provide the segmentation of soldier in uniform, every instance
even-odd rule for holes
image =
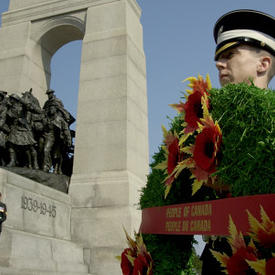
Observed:
[[[25,91],[22,95],[22,99],[24,102],[26,106],[26,119],[31,128],[33,136],[36,142],[35,151],[32,152],[32,154],[37,154],[38,156],[42,156],[43,154],[43,133],[44,127],[43,123],[44,117],[44,113],[41,107],[40,106],[38,99],[32,94],[32,87],[29,91]],[[42,170],[42,157],[38,158],[36,156],[39,167],[36,166],[35,169],[41,168]]]
[[[7,216],[7,209],[6,204],[5,204],[1,201],[2,199],[2,194],[0,191],[0,235],[2,231],[2,223],[6,220]]]
[[[55,105],[58,107],[59,111],[62,115],[64,119],[68,124],[69,125],[71,125],[75,120],[71,114],[65,109],[63,104],[61,100],[56,97],[54,93],[55,93],[55,91],[51,89],[47,89],[46,93],[48,97],[48,100],[44,103],[43,110],[45,110],[47,112],[50,106],[54,104]]]
[[[49,104],[45,115],[46,115],[44,133],[44,140],[45,138],[44,147],[44,155],[43,170],[48,173],[52,165],[54,166],[54,173],[58,174],[62,174],[61,168],[62,164],[63,155],[67,148],[71,146],[72,139],[69,128],[68,123],[64,119],[58,103],[53,101]]]
[[[28,122],[26,118],[26,109],[25,102],[16,94],[12,94],[9,98],[9,108],[7,114],[8,124],[10,128],[10,132],[8,136],[7,143],[9,151],[10,157],[10,163],[6,166],[12,167],[17,165],[19,161],[18,155],[22,154],[27,156],[27,161],[22,164],[32,168],[38,169],[37,158],[37,154],[34,148],[34,146],[36,143],[33,136],[31,126]]]
[[[270,81],[275,74],[275,18],[267,14],[258,11],[250,10],[236,10],[223,15],[216,23],[214,29],[214,38],[217,44],[215,54],[216,66],[219,72],[219,82],[223,86],[229,83],[238,83],[245,82],[249,84],[253,82],[255,86],[263,89],[267,88]],[[203,263],[202,268],[202,275],[206,275],[225,274],[221,270],[220,265],[212,255],[209,249],[213,249],[230,255],[231,250],[224,237],[210,237],[202,254],[201,259]]]
[[[58,105],[59,107],[64,108],[64,106],[61,100],[56,97],[54,93],[55,93],[55,91],[51,89],[47,89],[46,91],[47,97],[48,95],[48,99],[44,104],[43,109],[46,110],[48,110],[51,104],[52,105],[53,103]]]
[[[219,79],[222,86],[228,83],[238,83],[245,82],[249,84],[253,82],[255,86],[265,89],[272,78],[275,74],[275,64],[274,60],[275,56],[275,18],[264,13],[252,10],[237,10],[228,13],[221,17],[217,22],[214,28],[214,37],[217,44],[215,55],[216,66],[219,72]]]

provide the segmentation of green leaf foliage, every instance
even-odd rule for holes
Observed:
[[[223,137],[222,158],[218,168],[218,174],[223,183],[232,185],[232,192],[233,196],[239,196],[270,193],[275,193],[275,177],[274,173],[275,159],[275,92],[271,90],[264,90],[254,86],[243,83],[241,84],[230,84],[221,89],[213,89],[210,91],[211,109],[213,119],[218,120],[222,131]]]
[[[180,275],[182,271],[186,266],[192,254],[193,236],[167,235],[163,235],[143,234],[143,238],[148,250],[151,254],[154,263],[153,268],[153,275]]]

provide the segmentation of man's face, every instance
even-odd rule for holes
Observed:
[[[240,45],[240,46],[224,51],[216,62],[216,66],[219,71],[219,81],[222,86],[229,83],[233,83],[235,84],[243,82],[249,83],[255,79],[257,75],[257,66],[259,58],[253,50],[249,47],[244,45]]]

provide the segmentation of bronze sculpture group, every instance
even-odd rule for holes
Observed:
[[[74,131],[70,130],[70,126],[75,120],[69,112],[64,107],[62,101],[55,96],[53,90],[49,89],[46,92],[48,99],[41,109],[38,99],[32,94],[32,89],[29,90],[23,93],[21,97],[17,94],[12,94],[8,96],[6,91],[0,91],[0,166],[13,167],[26,167],[31,169],[42,170],[45,172],[52,172],[56,174],[63,174],[70,175],[72,171],[73,146],[72,139],[74,135]]]

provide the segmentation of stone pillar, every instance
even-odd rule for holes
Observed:
[[[1,90],[5,90],[11,93],[20,93],[30,89],[32,86],[34,95],[41,99],[46,97],[41,94],[45,93],[46,88],[49,83],[49,61],[47,64],[43,64],[41,52],[43,52],[43,56],[47,56],[49,54],[43,50],[39,44],[32,40],[30,36],[31,32],[31,23],[29,22],[22,22],[18,24],[7,26],[3,25],[0,30],[0,76]]]
[[[69,0],[70,2],[62,0],[10,0],[9,11],[2,14],[2,25],[0,29],[0,76],[1,90],[5,90],[11,93],[20,93],[33,88],[33,93],[42,104],[46,99],[45,90],[49,88],[51,75],[50,64],[52,57],[57,50],[68,42],[82,39],[84,34],[84,24],[85,12],[89,3],[78,0]]]
[[[148,171],[148,141],[146,75],[142,28],[140,21],[140,9],[134,0],[108,1],[99,5],[89,7],[87,11],[86,28],[83,43],[78,104],[74,168],[69,192],[71,196],[73,205],[72,214],[72,238],[78,241],[89,250],[90,270],[91,274],[121,274],[119,264],[115,257],[121,253],[126,244],[123,229],[123,225],[129,233],[139,229],[140,219],[140,214],[138,210],[139,191],[145,184]]]

